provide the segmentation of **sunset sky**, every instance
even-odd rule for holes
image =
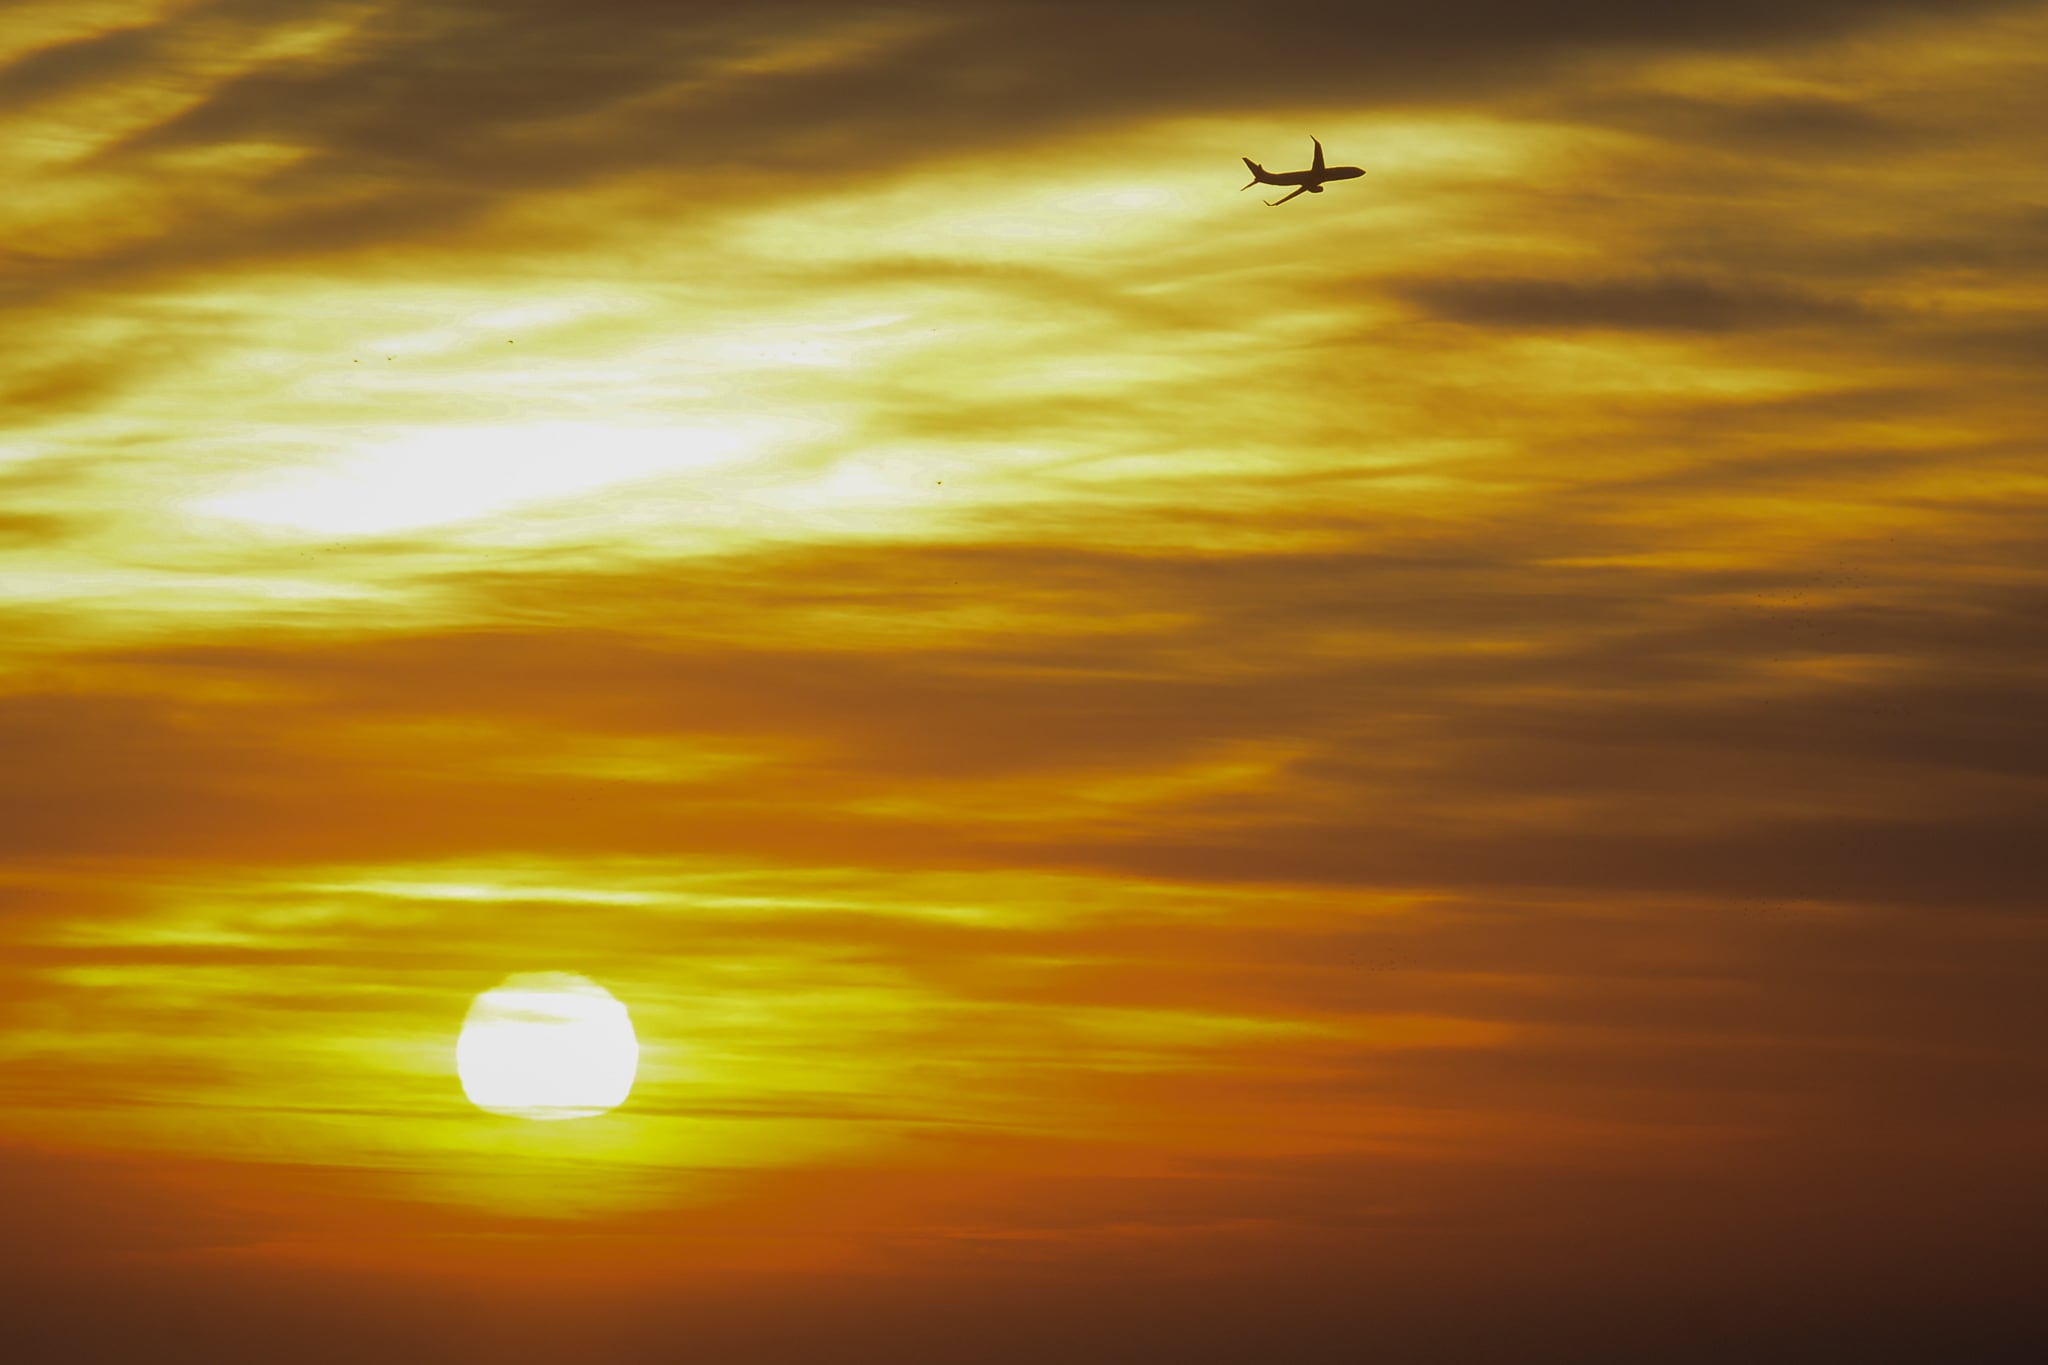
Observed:
[[[5,0],[0,55],[0,1354],[27,1361],[1133,1365],[1137,1362],[1995,1360],[2048,1346],[2027,1258],[2048,1207],[2048,5],[2036,3],[1044,0]],[[454,1041],[474,998],[514,973],[582,973],[629,1008],[642,1058],[623,1107],[563,1123],[484,1113],[457,1084]],[[1312,136],[1366,176],[1269,210],[1238,161],[1305,167]]]

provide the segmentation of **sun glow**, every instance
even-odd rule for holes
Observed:
[[[288,531],[337,535],[375,535],[443,526],[606,489],[623,483],[700,470],[741,458],[776,433],[770,423],[735,419],[718,425],[631,428],[556,422],[419,430],[362,450],[331,465],[303,467],[209,497],[196,504],[201,513]]]
[[[540,1120],[579,1118],[605,1113],[623,1103],[633,1087],[640,1050],[627,1008],[606,989],[582,975],[558,972],[518,973],[476,997],[463,1024],[456,1050],[457,1069],[466,1097],[487,1112]]]

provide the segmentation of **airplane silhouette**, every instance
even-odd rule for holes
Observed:
[[[1365,174],[1363,169],[1350,166],[1326,167],[1323,149],[1319,140],[1312,137],[1315,151],[1312,167],[1305,171],[1271,173],[1248,158],[1242,158],[1254,178],[1240,190],[1250,188],[1253,184],[1292,185],[1299,187],[1277,201],[1265,201],[1270,206],[1277,206],[1303,193],[1322,193],[1325,182],[1355,178]]]

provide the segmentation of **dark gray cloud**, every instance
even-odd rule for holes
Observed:
[[[1390,286],[1392,293],[1436,317],[1454,322],[1528,330],[1589,328],[1714,333],[1787,326],[1838,323],[1864,316],[1855,304],[1773,284],[1657,275],[1598,279],[1547,278],[1424,278],[1398,281]]]
[[[679,215],[805,184],[864,178],[934,156],[1007,147],[1136,119],[1339,103],[1360,107],[1466,102],[1544,86],[1581,54],[1649,45],[1751,45],[1803,39],[1938,8],[1929,4],[1521,5],[1475,0],[1445,6],[1345,5],[1297,0],[1193,22],[1186,6],[994,3],[966,6],[787,3],[746,7],[525,0],[506,4],[440,3],[389,8],[335,49],[257,66],[166,121],[96,154],[99,169],[153,176],[163,152],[247,141],[302,147],[307,157],[262,179],[243,200],[174,211],[156,240],[128,243],[89,262],[48,266],[9,287],[20,298],[105,279],[326,253],[450,232],[514,195],[629,172],[665,171],[690,188]],[[133,79],[153,59],[174,72],[195,34],[251,42],[269,26],[305,17],[306,7],[237,0],[140,29],[68,43],[17,62],[14,83],[27,94],[87,80]],[[776,46],[906,21],[902,36],[815,66],[735,73],[730,64]],[[1751,113],[1766,124],[1826,123],[1830,114],[1786,107]]]
[[[0,111],[64,93],[72,89],[131,76],[164,54],[165,28],[137,27],[107,31],[33,51],[0,69]]]
[[[1924,126],[1907,117],[1842,97],[1790,96],[1744,100],[1713,100],[1661,92],[1632,92],[1565,103],[1571,117],[1673,142],[1688,143],[1711,155],[1740,151],[1743,155],[1796,160],[1891,157],[1923,152],[1931,140],[1960,140],[1962,130]]]

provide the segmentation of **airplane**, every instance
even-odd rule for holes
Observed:
[[[1303,193],[1322,193],[1325,182],[1355,178],[1365,175],[1364,169],[1350,166],[1326,167],[1323,149],[1319,140],[1312,137],[1315,151],[1312,168],[1304,171],[1271,173],[1248,158],[1242,158],[1254,177],[1241,191],[1255,184],[1292,185],[1299,187],[1277,201],[1264,201],[1270,206],[1277,206]]]

